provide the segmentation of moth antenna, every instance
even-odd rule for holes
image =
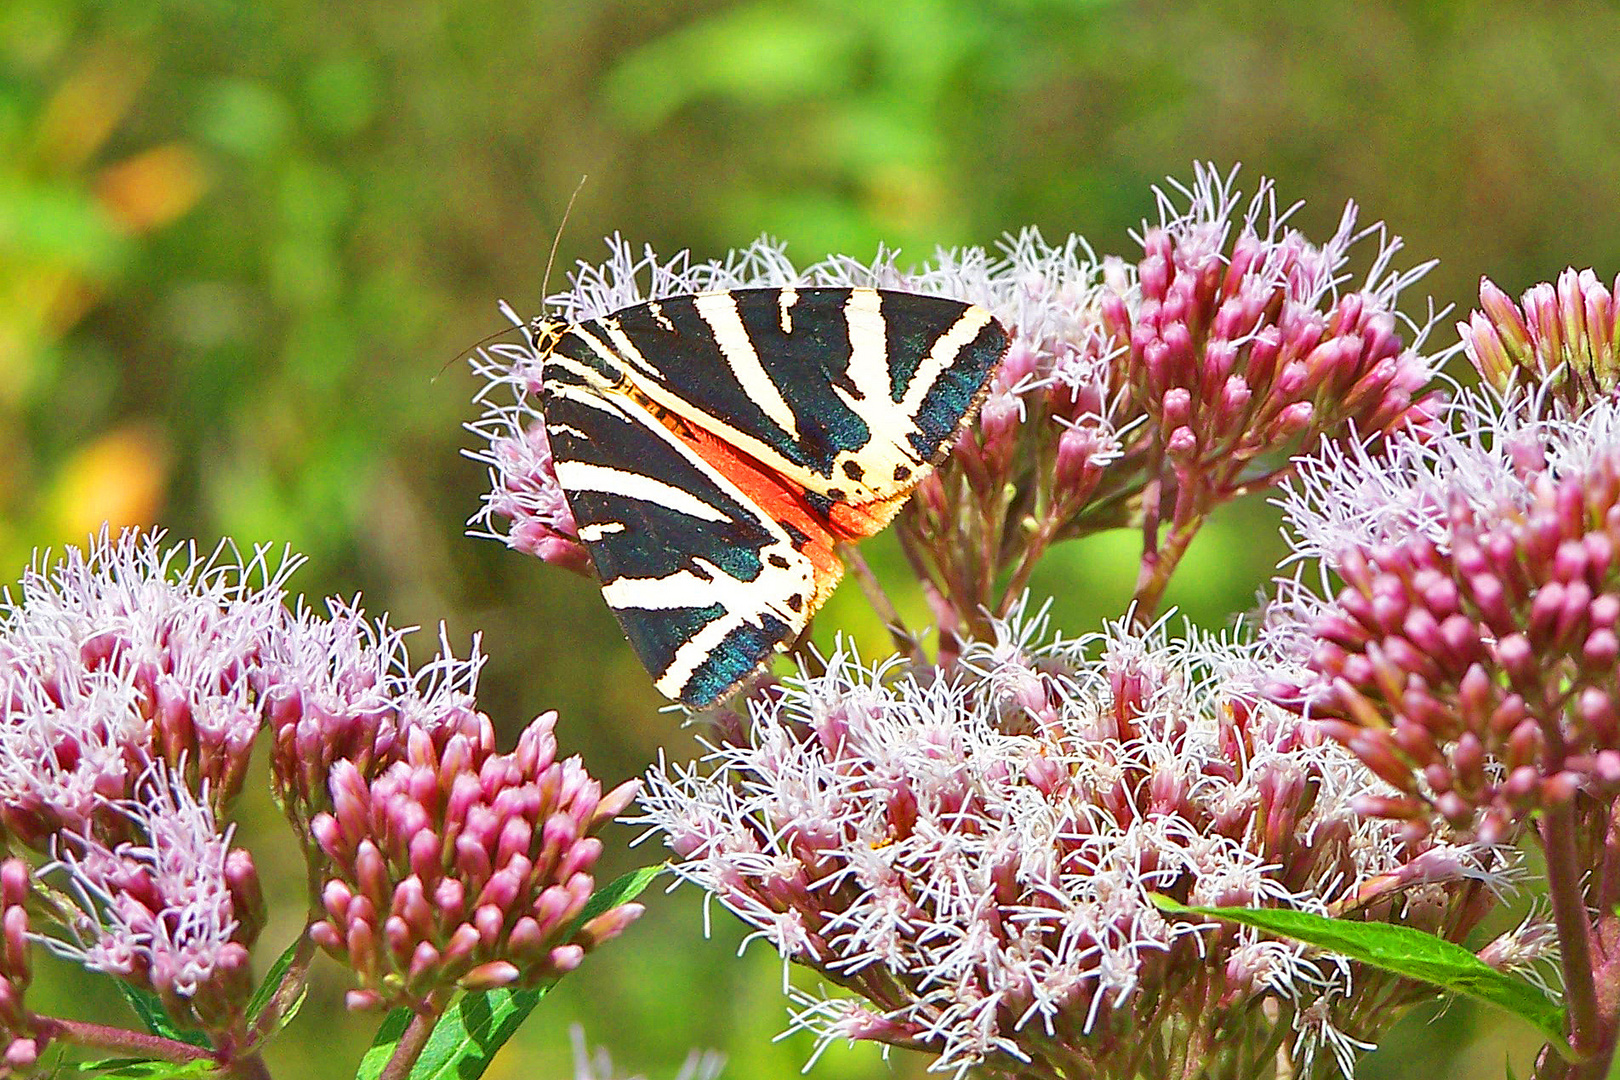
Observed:
[[[434,383],[453,364],[464,355],[480,348],[520,327],[514,326],[509,326],[501,330],[494,332],[460,351],[448,359],[429,381]]]
[[[583,175],[570,196],[555,234],[543,275],[541,295],[542,307],[548,294],[549,278],[560,243],[561,235],[565,228],[573,206],[578,195],[588,179],[588,175]]]
[[[549,278],[560,243],[560,239],[578,195],[588,179],[588,175],[583,175],[570,196],[554,236],[543,276],[541,295],[543,307],[549,282]],[[462,355],[469,351],[475,350],[511,331],[514,327],[509,327],[493,333],[480,340],[449,359],[445,363],[433,377],[434,382]]]

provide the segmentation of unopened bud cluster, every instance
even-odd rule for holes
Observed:
[[[1421,396],[1436,368],[1402,338],[1394,305],[1401,291],[1429,268],[1393,274],[1387,267],[1400,246],[1398,238],[1385,241],[1362,288],[1339,292],[1351,248],[1368,232],[1357,232],[1355,204],[1347,205],[1336,233],[1319,248],[1286,224],[1293,210],[1279,213],[1269,184],[1263,184],[1240,224],[1235,220],[1239,197],[1228,179],[1200,169],[1186,214],[1166,210],[1159,225],[1144,230],[1135,294],[1107,293],[1101,305],[1102,323],[1118,348],[1111,372],[1147,418],[1155,455],[1167,457],[1180,499],[1218,500],[1283,463],[1287,456],[1349,426],[1363,435],[1378,433],[1434,409],[1437,398]]]
[[[349,995],[354,1008],[425,1001],[443,991],[513,985],[531,986],[572,970],[592,947],[617,934],[642,911],[639,904],[625,904],[580,925],[576,923],[595,885],[591,872],[602,848],[593,833],[627,806],[638,785],[632,781],[605,795],[576,758],[557,760],[553,713],[540,716],[525,730],[511,754],[495,753],[493,728],[482,714],[466,713],[451,723],[409,729],[388,753],[376,755],[366,771],[346,759],[333,764],[329,784],[331,810],[315,814],[310,828],[324,862],[323,919],[311,926],[312,939],[355,971],[363,988]]]
[[[1516,401],[1466,399],[1451,432],[1400,442],[1389,457],[1376,462],[1355,454],[1305,465],[1289,506],[1297,529],[1312,535],[1345,584],[1331,599],[1294,595],[1294,654],[1305,662],[1305,676],[1273,686],[1273,696],[1302,708],[1396,789],[1366,807],[1419,828],[1432,814],[1489,839],[1501,839],[1531,811],[1564,804],[1580,792],[1606,799],[1620,792],[1620,481],[1620,419],[1613,404],[1600,404],[1578,420],[1520,420]],[[1404,483],[1413,493],[1403,506],[1377,497],[1388,483]]]
[[[0,1075],[27,1075],[38,1061],[45,1042],[34,1031],[24,1004],[24,997],[31,980],[29,915],[27,905],[30,889],[30,869],[21,858],[9,858],[0,863],[0,939]]]
[[[330,600],[328,617],[305,609],[289,619],[266,661],[262,699],[271,741],[272,790],[303,836],[314,813],[330,807],[328,779],[337,762],[345,760],[369,775],[375,761],[388,760],[402,749],[409,732],[418,728],[456,728],[475,721],[477,677],[484,661],[475,644],[468,659],[457,658],[442,636],[438,653],[421,667],[413,667],[407,652],[406,633],[381,621],[369,622],[364,611],[346,603]]]
[[[1560,274],[1556,283],[1540,283],[1525,291],[1518,304],[1487,278],[1480,282],[1480,308],[1457,327],[1469,359],[1487,383],[1501,392],[1513,387],[1526,391],[1523,402],[1557,403],[1567,415],[1576,415],[1620,387],[1620,313],[1615,298],[1620,289],[1620,278],[1613,288],[1606,287],[1591,269],[1577,271],[1571,267]]]

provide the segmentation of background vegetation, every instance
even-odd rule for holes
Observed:
[[[531,4],[186,0],[5,0],[0,11],[0,561],[10,579],[36,548],[76,541],[103,522],[165,525],[177,536],[288,544],[312,557],[296,581],[311,596],[358,591],[401,623],[447,624],[453,641],[484,634],[486,708],[511,731],[543,708],[561,709],[560,735],[608,782],[642,771],[659,749],[689,757],[692,741],[660,704],[589,584],[460,532],[484,484],[483,470],[459,456],[474,384],[460,366],[435,374],[501,323],[495,299],[534,311],[546,253],[570,190],[590,173],[562,242],[562,264],[599,257],[605,233],[712,257],[767,231],[806,261],[835,250],[867,258],[882,241],[919,256],[1036,223],[1052,238],[1077,230],[1102,253],[1132,253],[1128,231],[1154,212],[1149,186],[1203,158],[1273,177],[1311,236],[1326,237],[1348,197],[1408,239],[1408,263],[1441,258],[1427,285],[1439,305],[1469,306],[1482,272],[1514,293],[1570,264],[1620,270],[1620,14],[1601,3],[1321,0],[1315,3],[980,0],[561,0]],[[653,897],[649,916],[560,987],[496,1066],[501,1076],[568,1076],[567,1025],[578,1021],[627,1068],[667,1076],[691,1046],[725,1049],[733,1078],[793,1077],[809,1051],[804,1041],[769,1042],[784,1022],[778,965],[764,950],[733,959],[741,932],[722,915],[706,940],[697,896]],[[1281,551],[1270,509],[1258,504],[1220,517],[1200,538],[1169,600],[1207,624],[1247,605]],[[1035,590],[1057,595],[1057,624],[1076,634],[1117,613],[1130,584],[1133,538],[1105,536],[1050,558]],[[1363,1075],[1500,1076],[1504,1043],[1459,1008],[1387,1045]],[[323,967],[310,1007],[271,1054],[279,1075],[345,1075],[376,1021],[343,1013],[339,972]],[[299,888],[296,856],[265,801],[247,824],[267,883]],[[814,1070],[822,1078],[920,1074],[920,1061],[835,1048]],[[882,639],[853,588],[837,596],[820,625],[852,629],[877,651]],[[93,1012],[120,1006],[64,973],[41,992]],[[890,539],[871,544],[880,571],[901,569]],[[614,851],[608,874],[660,853]],[[298,928],[288,920],[264,935],[277,951]]]

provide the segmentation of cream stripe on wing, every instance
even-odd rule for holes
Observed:
[[[678,648],[665,671],[656,675],[654,687],[669,698],[680,698],[695,672],[732,631],[742,624],[743,620],[735,612],[729,612],[706,624]]]
[[[866,415],[889,404],[891,375],[888,368],[885,320],[881,312],[881,296],[875,289],[853,288],[844,309],[851,352],[847,368],[848,378],[862,395],[862,400],[849,402],[858,414]]]
[[[727,636],[742,625],[763,626],[761,615],[769,613],[789,629],[788,636],[774,647],[778,652],[801,631],[809,617],[774,605],[725,603],[726,611],[706,624],[677,649],[667,668],[655,677],[655,686],[668,697],[677,698],[681,696],[695,671],[709,659],[714,649],[724,642]],[[757,599],[747,585],[743,585],[744,593],[740,600]],[[743,584],[727,578],[733,586]]]
[[[664,379],[662,372],[648,360],[635,344],[623,331],[617,319],[610,318],[599,320],[598,324],[606,330],[611,345],[621,360],[655,378]],[[666,323],[669,321],[660,315],[658,317]]]
[[[937,338],[928,357],[921,363],[899,407],[908,414],[914,414],[942,372],[952,364],[964,348],[973,341],[993,317],[989,311],[980,306],[970,306],[947,332]]]
[[[602,585],[603,595],[614,609],[660,610],[707,607],[718,603],[758,627],[761,614],[768,613],[789,624],[803,621],[807,616],[794,614],[785,604],[788,597],[813,585],[813,569],[807,557],[785,545],[770,545],[761,554],[777,550],[790,564],[784,568],[767,567],[758,579],[743,582],[703,558],[693,556],[692,563],[702,574],[684,568],[659,578],[621,577]]]
[[[779,324],[783,334],[792,334],[792,325],[791,310],[798,302],[798,293],[793,287],[786,287],[780,290],[778,297]]]
[[[576,461],[555,461],[555,468],[558,482],[565,491],[595,491],[657,504],[687,516],[712,521],[727,521],[727,516],[714,507],[686,491],[643,474]]]
[[[569,401],[598,411],[621,417],[625,415],[625,410],[613,402],[599,389],[594,386],[578,386],[562,383],[552,383],[545,389],[549,396]],[[600,377],[592,373],[593,378]]]
[[[795,416],[778,388],[765,371],[748,333],[741,320],[735,299],[725,293],[710,293],[694,296],[694,308],[710,327],[721,352],[744,391],[778,427],[792,437],[799,436]]]

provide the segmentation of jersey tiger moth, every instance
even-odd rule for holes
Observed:
[[[529,326],[541,364],[541,406],[558,480],[599,577],[604,597],[661,692],[694,708],[722,701],[777,651],[792,645],[844,572],[834,545],[863,539],[882,529],[969,423],[1010,340],[1001,325],[982,307],[952,299],[868,288],[745,288],[666,297],[575,324],[543,316]]]

